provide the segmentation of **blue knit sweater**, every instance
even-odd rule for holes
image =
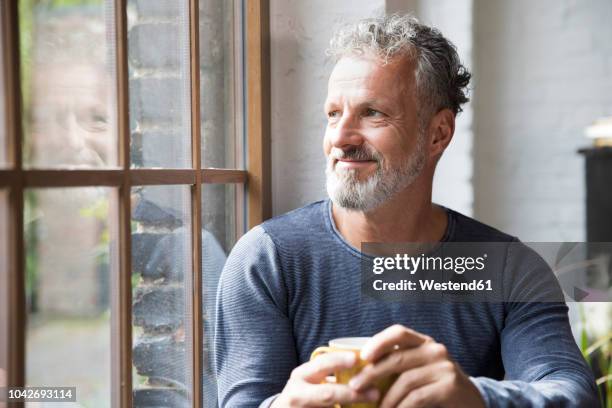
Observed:
[[[245,234],[232,250],[221,276],[217,295],[215,339],[215,361],[220,407],[266,407],[284,387],[292,369],[308,360],[312,351],[334,338],[352,336],[371,336],[393,324],[399,323],[428,335],[447,346],[450,354],[476,385],[489,407],[599,407],[593,376],[573,340],[564,303],[541,302],[537,303],[408,303],[362,300],[360,282],[360,252],[345,241],[338,232],[331,216],[331,202],[326,199],[267,221]],[[449,222],[443,241],[476,242],[511,242],[517,239],[447,208]],[[529,279],[530,265],[522,265],[525,278]]]

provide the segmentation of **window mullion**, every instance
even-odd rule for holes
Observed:
[[[18,10],[16,1],[0,3],[0,12],[2,20],[0,29],[4,30],[3,39],[4,43],[2,49],[5,54],[3,60],[10,63],[5,64],[2,79],[6,81],[6,133],[8,140],[8,162],[13,165],[13,173],[16,177],[10,187],[9,194],[9,250],[10,258],[8,272],[8,309],[9,329],[0,343],[6,345],[7,359],[7,385],[12,386],[25,386],[25,338],[26,316],[25,281],[25,258],[23,228],[23,203],[24,199],[23,184],[21,176],[22,162],[22,115],[21,106]],[[16,403],[17,407],[24,406],[20,403]]]
[[[201,149],[200,100],[199,8],[199,0],[189,0],[189,40],[190,62],[191,118],[191,136],[192,168],[196,170],[196,179],[191,191],[192,257],[192,276],[188,281],[191,297],[190,303],[192,320],[191,325],[191,336],[187,339],[191,340],[192,362],[192,408],[198,408],[202,407],[202,380],[203,366],[202,349],[203,345],[202,290],[202,192]]]
[[[246,4],[246,44],[245,48],[246,58],[246,90],[247,100],[246,104],[247,130],[247,161],[246,165],[248,170],[248,221],[249,229],[259,224],[271,216],[270,159],[270,85],[269,46],[270,42],[269,21],[269,0],[248,0]]]
[[[117,224],[118,242],[117,259],[114,266],[113,285],[111,289],[112,307],[112,344],[111,381],[112,407],[127,408],[132,406],[132,317],[131,258],[131,201],[130,152],[129,103],[128,64],[127,53],[128,44],[126,0],[114,0],[115,61],[114,66],[116,81],[117,116],[116,121],[118,136],[118,162],[122,169],[122,180],[115,203],[117,209],[115,219]]]

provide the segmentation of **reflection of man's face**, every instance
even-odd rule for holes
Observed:
[[[95,166],[108,164],[113,161],[109,156],[113,139],[111,130],[108,126],[108,77],[104,70],[104,65],[98,66],[93,63],[72,64],[68,66],[46,63],[45,72],[38,74],[35,80],[35,87],[34,109],[36,113],[34,123],[34,141],[36,145],[38,164],[65,164]],[[50,158],[49,152],[54,152]],[[45,159],[52,162],[46,163]]]
[[[88,13],[81,6],[70,7],[57,6],[66,12],[53,13],[53,18],[47,18],[45,12],[36,18],[36,28],[33,32],[32,57],[23,62],[29,64],[30,80],[30,101],[31,121],[29,129],[33,165],[43,167],[70,166],[98,167],[115,164],[115,154],[116,138],[113,125],[113,89],[108,58],[107,30],[102,7],[98,9],[98,13]]]
[[[327,190],[333,202],[344,208],[367,211],[377,207],[395,194],[409,186],[421,172],[425,163],[425,135],[419,127],[413,77],[409,73],[414,71],[412,63],[406,58],[399,58],[384,66],[378,59],[367,57],[344,57],[336,65],[329,80],[325,110],[328,120],[324,141],[324,151],[327,157]]]

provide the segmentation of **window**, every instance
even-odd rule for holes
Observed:
[[[0,57],[2,79],[0,87],[0,386],[76,386],[80,405],[96,407],[165,405],[203,407],[216,407],[216,391],[211,359],[214,296],[220,271],[233,244],[248,227],[259,224],[270,215],[269,160],[268,5],[266,0],[23,0],[0,3]]]

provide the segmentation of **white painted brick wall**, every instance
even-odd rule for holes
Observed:
[[[335,24],[345,20],[351,21],[384,11],[384,0],[314,0],[310,1],[296,0],[272,0],[270,4],[271,26],[271,42],[272,180],[273,214],[277,215],[327,196],[325,189],[325,162],[322,145],[326,121],[323,106],[327,91],[327,80],[333,66],[324,55]]]
[[[464,111],[457,117],[455,134],[451,143],[439,161],[434,179],[433,192],[433,201],[454,209],[467,215],[472,215],[473,211],[472,162],[472,142],[473,138],[472,123],[473,112],[471,102],[463,106]],[[436,27],[456,46],[460,59],[469,70],[472,66],[472,0],[387,0],[387,12],[412,13],[423,23]]]
[[[542,241],[583,240],[585,236],[584,225],[584,183],[583,158],[575,153],[578,148],[587,145],[582,130],[599,116],[612,115],[612,3],[608,0],[573,1],[540,0],[535,2],[524,0],[507,1],[475,0],[475,56],[477,81],[475,93],[475,214],[477,218],[518,236],[523,240]]]

